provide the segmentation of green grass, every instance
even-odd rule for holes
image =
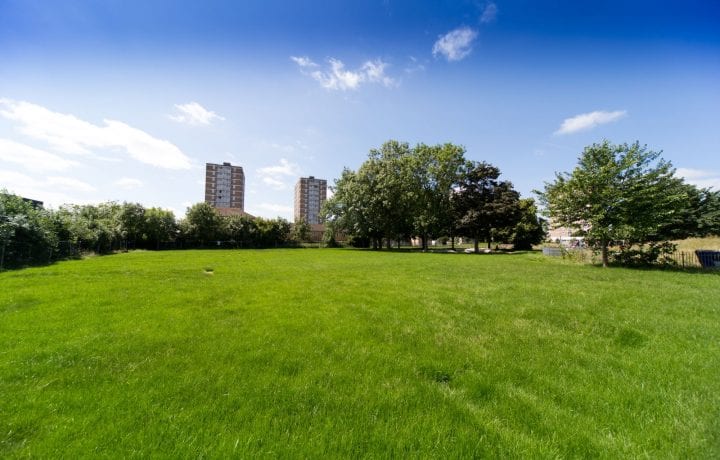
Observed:
[[[139,252],[60,263],[52,266],[0,273],[0,457],[319,457],[487,457],[718,458],[720,447],[720,274],[609,269],[573,264],[535,254],[499,255],[434,254],[309,249],[305,250]]]

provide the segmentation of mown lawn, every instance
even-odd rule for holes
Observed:
[[[308,249],[304,250],[139,252],[60,263],[52,266],[0,273],[0,457],[301,457],[491,457],[720,458],[720,274],[610,269],[571,264],[534,254],[504,255],[430,254]]]

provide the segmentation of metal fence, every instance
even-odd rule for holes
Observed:
[[[586,248],[573,248],[545,247],[542,252],[549,256],[556,256],[582,263],[600,263],[600,257],[598,253]],[[676,251],[672,253],[663,255],[662,259],[679,268],[708,268],[703,266],[697,254],[693,251]]]
[[[695,252],[687,251],[677,251],[667,256],[670,259],[675,262],[678,267],[685,268],[702,268],[702,265],[699,260]]]

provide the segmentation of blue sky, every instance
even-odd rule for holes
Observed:
[[[720,3],[707,1],[414,1],[372,0],[353,2],[325,1],[78,1],[0,0],[0,187],[57,207],[64,203],[91,203],[110,200],[135,202],[172,209],[181,217],[187,206],[203,200],[204,163],[229,161],[246,169],[246,211],[259,216],[292,218],[293,186],[299,176],[313,175],[333,181],[345,166],[356,169],[370,150],[389,139],[435,144],[449,141],[467,147],[467,158],[495,163],[524,197],[553,178],[554,172],[571,170],[584,146],[606,139],[617,143],[638,141],[663,154],[689,182],[720,189]]]

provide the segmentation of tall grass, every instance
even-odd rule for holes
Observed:
[[[0,274],[0,457],[95,457],[99,456],[214,457],[315,457],[319,456],[410,457],[720,457],[720,313],[720,278],[717,274],[607,269],[571,264],[533,254],[507,255],[427,254],[334,250],[274,250],[270,251],[233,251],[137,252]]]

